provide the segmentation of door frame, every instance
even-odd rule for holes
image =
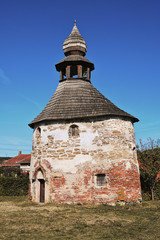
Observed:
[[[39,199],[40,203],[44,203],[45,201],[45,180],[43,179],[38,179],[40,183],[40,190]]]

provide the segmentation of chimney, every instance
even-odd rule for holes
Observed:
[[[20,151],[19,150],[18,155],[21,155],[22,151]]]

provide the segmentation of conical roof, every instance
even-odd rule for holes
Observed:
[[[67,120],[87,118],[93,118],[103,116],[113,117],[115,116],[119,117],[123,117],[137,123],[138,119],[129,114],[115,106],[115,105],[101,94],[90,82],[80,79],[71,79],[73,80],[68,80],[60,82],[56,90],[51,99],[44,109],[29,125],[30,127],[34,127],[34,124],[50,120]]]
[[[79,51],[84,56],[86,55],[87,49],[86,43],[82,36],[81,35],[76,25],[76,21],[75,20],[75,24],[70,35],[68,37],[64,42],[63,45],[63,50],[65,55],[67,56],[71,54],[74,54],[74,52]]]
[[[91,84],[90,79],[86,79],[82,77],[78,77],[72,78],[69,73],[69,76],[65,73],[66,79],[61,78],[57,88],[51,99],[44,109],[29,125],[33,129],[35,124],[44,122],[49,121],[59,121],[81,119],[103,117],[121,117],[134,122],[140,121],[131,115],[115,106],[115,105],[104,96]],[[65,41],[63,45],[63,50],[67,57],[57,64],[56,65],[57,71],[60,71],[60,75],[68,67],[76,66],[80,65],[86,68],[88,68],[91,72],[94,68],[94,64],[87,60],[84,56],[87,50],[86,44],[79,32],[75,24],[72,31],[69,36]]]

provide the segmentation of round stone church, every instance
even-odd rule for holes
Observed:
[[[57,70],[60,74],[59,84],[51,99],[44,109],[29,125],[34,130],[31,160],[30,181],[30,194],[33,202],[76,203],[104,203],[113,205],[117,203],[134,203],[141,202],[141,192],[139,170],[137,159],[134,128],[133,125],[138,119],[117,107],[97,90],[91,83],[91,73],[94,69],[94,64],[85,57],[87,50],[86,42],[81,35],[75,23],[71,33],[64,42],[63,47],[65,58],[55,65]]]

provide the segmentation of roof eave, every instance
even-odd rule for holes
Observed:
[[[132,116],[119,115],[115,114],[105,114],[101,115],[93,116],[89,115],[91,116],[87,116],[83,117],[85,116],[80,117],[80,116],[75,117],[59,118],[47,118],[35,121],[33,121],[27,125],[30,127],[33,129],[34,129],[35,124],[39,124],[47,121],[51,122],[49,121],[67,121],[72,120],[85,119],[94,118],[94,119],[102,117],[118,117],[131,121],[132,123],[139,122],[139,119]]]
[[[72,59],[67,60],[67,58],[64,58],[63,60],[56,64],[55,65],[57,71],[61,71],[63,69],[69,64],[74,65],[72,64],[76,65],[81,64],[87,67],[90,67],[90,69],[92,72],[95,68],[93,63],[84,58],[85,59],[70,60]]]

